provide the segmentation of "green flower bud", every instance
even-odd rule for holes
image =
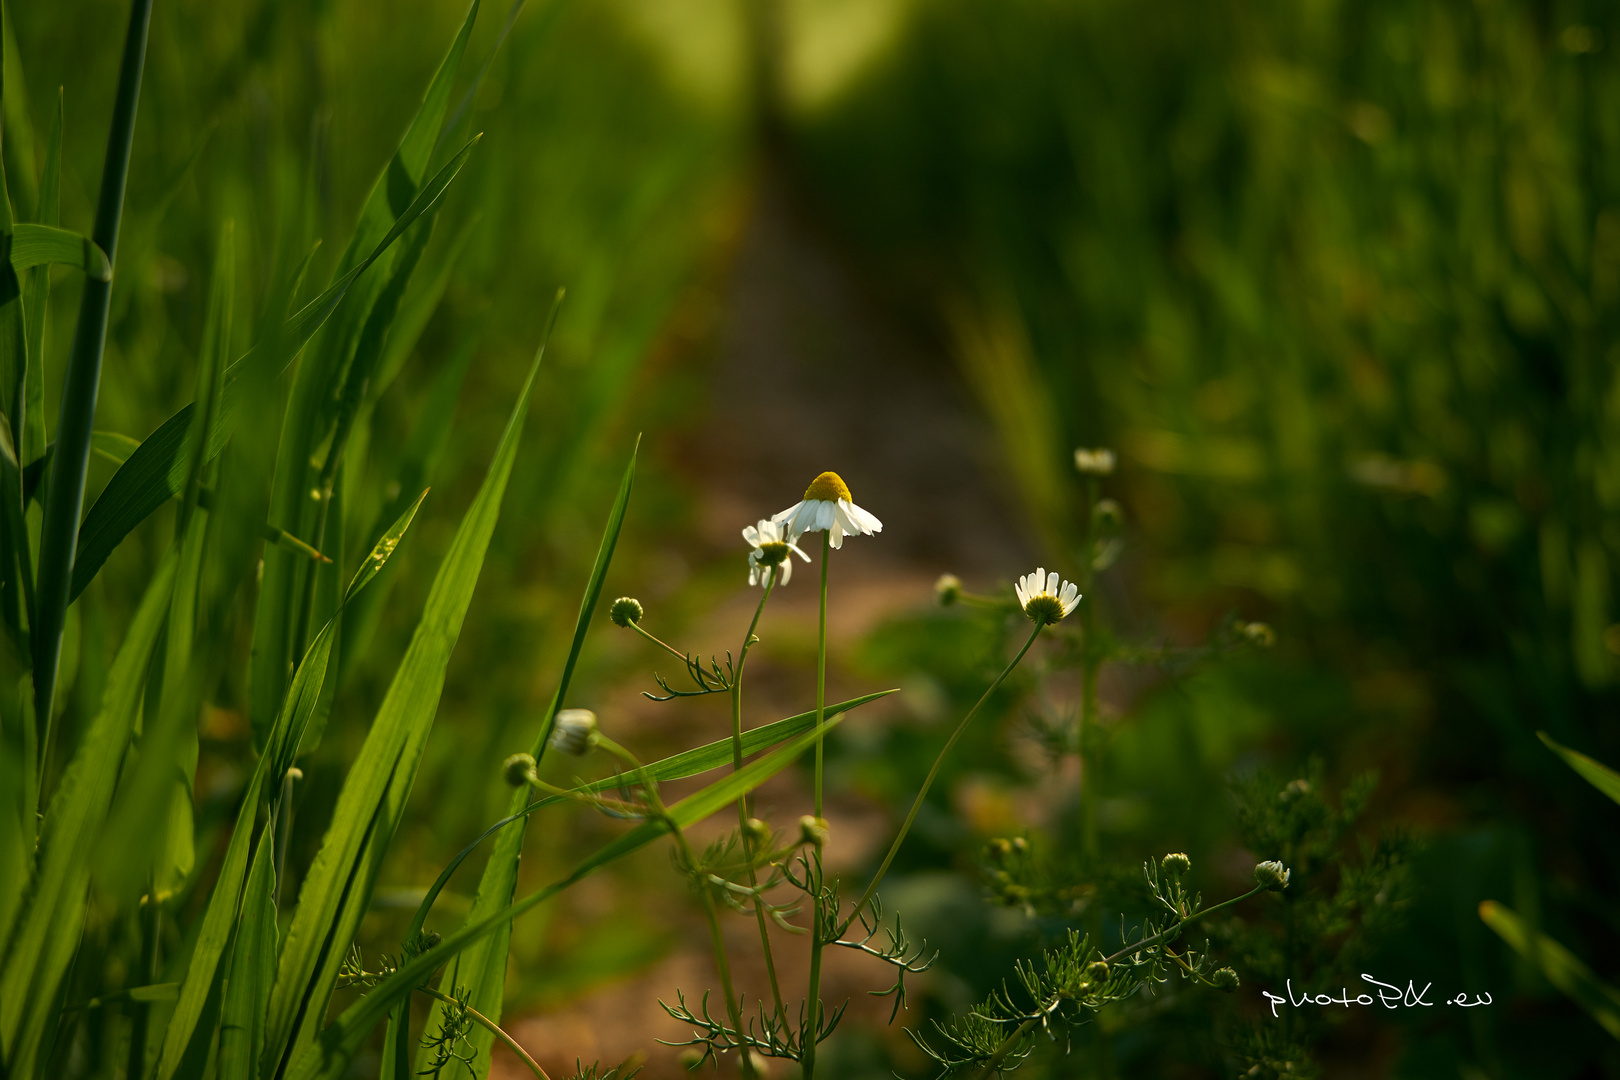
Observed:
[[[536,759],[526,751],[510,755],[503,764],[502,771],[506,783],[514,787],[520,787],[530,782],[535,775]]]
[[[1089,964],[1086,971],[1087,977],[1093,984],[1103,983],[1108,979],[1110,971],[1108,963],[1099,959]]]
[[[697,1069],[703,1062],[705,1056],[703,1052],[693,1046],[682,1051],[678,1058],[678,1062],[683,1069],[690,1071]]]
[[[1281,861],[1269,860],[1257,864],[1254,871],[1254,878],[1259,885],[1269,889],[1273,888],[1278,889],[1286,888],[1289,882],[1290,872]]]
[[[1310,783],[1304,779],[1295,779],[1288,784],[1279,796],[1280,801],[1291,802],[1309,793],[1311,789]]]
[[[643,615],[643,609],[638,600],[630,597],[620,597],[614,601],[610,608],[610,618],[613,623],[621,627],[627,628],[631,625],[639,622]]]
[[[1223,967],[1212,973],[1210,982],[1217,988],[1228,991],[1234,991],[1239,988],[1240,982],[1238,975],[1232,967]]]
[[[800,818],[798,823],[800,831],[799,844],[811,844],[819,849],[825,845],[829,836],[829,827],[827,821],[823,818],[806,815]]]
[[[1172,853],[1164,856],[1161,862],[1162,868],[1168,873],[1179,876],[1186,873],[1190,870],[1190,859],[1185,853]]]
[[[1000,863],[1005,861],[1012,851],[1012,845],[1006,838],[995,838],[988,843],[986,849],[986,856],[993,861]]]
[[[1112,499],[1101,499],[1095,506],[1093,512],[1093,521],[1100,530],[1105,533],[1115,533],[1123,526],[1123,511],[1119,503]]]
[[[742,829],[743,836],[754,848],[760,848],[768,846],[772,839],[772,831],[768,823],[757,817],[752,817],[747,820]]]
[[[935,596],[938,603],[942,606],[951,606],[959,601],[962,593],[962,581],[954,574],[947,573],[941,575],[937,580],[934,587]]]

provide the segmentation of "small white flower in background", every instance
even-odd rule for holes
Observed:
[[[556,715],[550,741],[551,745],[560,751],[580,757],[590,749],[592,737],[597,731],[598,721],[596,714],[589,709],[573,708],[559,711]]]
[[[792,565],[789,552],[796,554],[806,562],[810,562],[810,557],[798,547],[794,539],[789,538],[783,526],[775,520],[763,519],[756,524],[744,527],[741,534],[753,549],[749,554],[749,586],[758,585],[765,577],[765,568],[778,567],[779,584],[785,585],[791,579]]]
[[[1048,624],[1055,623],[1072,613],[1081,596],[1075,583],[1060,580],[1060,575],[1056,572],[1047,573],[1042,567],[1033,572],[1020,578],[1015,588],[1017,598],[1023,610],[1031,619]]]
[[[1100,477],[1112,474],[1116,466],[1116,458],[1114,452],[1107,448],[1077,448],[1074,452],[1074,460],[1076,468],[1081,474]]]
[[[1268,860],[1255,865],[1254,874],[1257,884],[1265,888],[1281,889],[1287,887],[1291,875],[1289,870],[1281,861],[1273,860]]]
[[[874,515],[854,504],[848,487],[839,475],[833,472],[822,472],[806,489],[803,499],[792,507],[774,515],[773,521],[785,524],[787,538],[794,541],[807,532],[828,531],[832,548],[839,549],[845,535],[871,535],[882,531],[882,523]]]

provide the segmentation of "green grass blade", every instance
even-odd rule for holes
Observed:
[[[55,687],[67,607],[70,601],[89,455],[111,297],[111,282],[86,279],[63,387],[56,442],[44,504],[36,592],[37,613],[33,636],[36,710],[43,731],[42,752],[48,751]],[[91,239],[115,262],[137,105],[145,59],[151,0],[133,0]]]
[[[253,859],[232,952],[221,1017],[217,1076],[241,1080],[257,1080],[264,1035],[264,1019],[274,973],[277,932],[275,903],[275,862],[272,844],[261,842]]]
[[[21,223],[15,226],[11,235],[9,257],[13,270],[21,273],[32,268],[49,264],[68,265],[83,270],[92,281],[111,282],[112,268],[106,253],[90,238],[63,228],[39,224]]]
[[[184,448],[193,408],[190,404],[165,421],[116,472],[87,515],[81,531],[73,571],[71,597],[76,598],[128,533],[183,489],[186,476]],[[436,205],[477,144],[471,141],[424,187],[413,204],[364,261],[293,316],[284,328],[282,343],[263,342],[227,368],[219,421],[207,441],[209,458],[216,456],[234,429],[235,416],[240,407],[249,366],[269,364],[278,369],[293,358],[335,308],[346,290],[416,219]]]
[[[1565,761],[1569,766],[1611,800],[1620,803],[1620,773],[1588,756],[1563,746],[1543,732],[1538,732],[1538,738]]]
[[[417,628],[340,793],[329,830],[303,884],[279,960],[266,1029],[266,1061],[279,1061],[286,1049],[311,1039],[320,1029],[340,962],[368,905],[379,864],[396,827],[437,708],[445,674],[493,532],[517,450],[541,357],[537,352],[483,482],[438,570]]]
[[[177,561],[172,552],[163,561],[146,592],[112,667],[99,714],[86,732],[48,807],[40,845],[40,863],[27,907],[0,967],[0,1045],[5,1046],[13,1076],[32,1076],[33,1062],[51,1026],[59,984],[77,947],[85,909],[91,858],[100,836],[141,701],[148,666],[168,609]]]
[[[636,826],[592,855],[564,878],[445,938],[436,948],[401,965],[398,971],[345,1011],[322,1032],[319,1042],[309,1047],[292,1063],[285,1080],[335,1080],[345,1075],[349,1061],[393,1006],[441,965],[487,935],[604,866],[635,851],[669,832],[661,821],[649,821]],[[682,830],[729,806],[790,765],[816,742],[814,729],[668,808],[668,815]],[[827,722],[828,729],[842,721],[840,716]]]
[[[639,437],[623,473],[579,608],[574,633],[560,678],[531,751],[538,761],[544,754],[556,714],[565,699],[610,566],[631,495],[639,445]],[[502,1013],[510,933],[509,925],[494,932],[457,959],[455,982],[470,991],[469,1004],[498,1023]],[[514,895],[526,824],[520,823],[499,835],[481,879],[467,923],[476,922],[509,905]],[[488,1073],[493,1035],[482,1029],[469,1035],[476,1056],[473,1071],[479,1077]],[[507,814],[517,814],[528,800],[528,789],[514,790]],[[445,1005],[436,1002],[429,1020],[430,1028],[441,1020]],[[418,1060],[418,1069],[425,1067],[425,1060]]]
[[[1510,909],[1494,901],[1486,900],[1479,905],[1480,918],[1521,956],[1539,969],[1550,983],[1576,1002],[1614,1038],[1620,1039],[1620,991],[1597,977],[1580,959],[1555,940],[1541,933]]]
[[[24,378],[23,426],[20,434],[19,459],[24,468],[42,457],[47,444],[44,417],[43,370],[50,286],[49,267],[42,266],[31,269],[24,283],[26,336],[29,353]],[[60,219],[60,184],[63,120],[63,96],[60,87],[49,137],[34,220],[41,225],[56,226]]]

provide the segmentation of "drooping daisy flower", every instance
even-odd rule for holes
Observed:
[[[786,524],[786,539],[796,540],[805,533],[824,530],[829,532],[830,547],[840,549],[844,535],[872,535],[882,530],[882,523],[872,514],[853,503],[849,488],[838,474],[824,471],[809,485],[801,501],[788,509],[774,515],[773,521]]]
[[[1071,613],[1081,597],[1078,588],[1073,582],[1061,581],[1058,572],[1047,573],[1044,568],[1038,568],[1035,572],[1020,578],[1015,588],[1017,598],[1024,612],[1032,619],[1048,625],[1056,623]]]
[[[792,567],[790,551],[809,563],[810,557],[798,547],[794,540],[788,538],[782,525],[771,519],[761,519],[757,524],[744,527],[742,535],[752,548],[749,554],[749,583],[752,587],[764,580],[766,568],[777,567],[778,583],[784,585],[791,579]]]

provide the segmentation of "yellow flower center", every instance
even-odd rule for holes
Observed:
[[[805,491],[803,498],[807,500],[836,501],[841,499],[853,502],[849,488],[837,473],[829,471],[818,475]]]

